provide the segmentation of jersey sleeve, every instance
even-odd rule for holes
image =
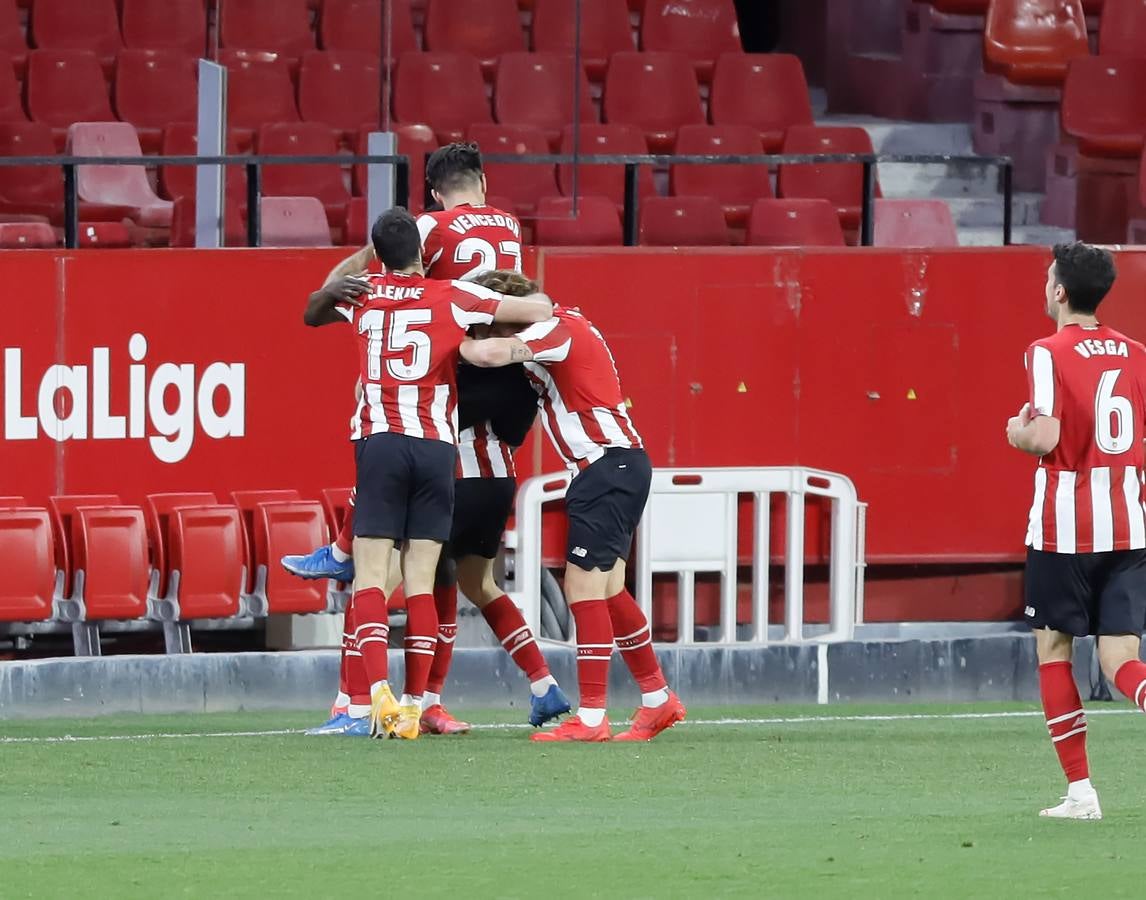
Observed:
[[[438,221],[432,214],[424,213],[416,220],[422,245],[422,262],[427,276],[432,277],[432,270],[434,265],[442,255],[444,248],[441,238],[441,230],[438,226]]]
[[[1039,344],[1033,344],[1028,349],[1025,360],[1028,380],[1030,413],[1031,417],[1046,416],[1061,418],[1062,393],[1058,388],[1058,374],[1050,348]]]
[[[349,323],[353,324],[355,307],[348,303],[338,303],[333,306],[334,311],[340,315]]]
[[[547,320],[531,325],[516,336],[533,352],[533,361],[544,364],[564,361],[568,357],[572,344],[573,336],[568,326],[555,316]]]
[[[454,289],[452,300],[453,317],[459,326],[464,329],[474,325],[488,325],[493,323],[502,295],[487,288],[469,282],[455,281],[451,282]]]

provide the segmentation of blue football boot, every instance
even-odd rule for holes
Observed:
[[[344,731],[342,732],[342,736],[349,737],[370,737],[370,723],[368,715],[367,717],[357,718],[351,719],[352,724]]]
[[[354,580],[355,573],[353,559],[342,562],[335,560],[330,545],[325,545],[308,554],[283,556],[281,562],[285,570],[293,574],[307,580],[330,579],[340,582],[349,583]]]
[[[360,720],[352,718],[344,712],[339,712],[322,725],[306,730],[304,734],[313,736],[344,735],[351,728],[358,724]]]
[[[558,685],[554,684],[549,686],[545,695],[541,697],[531,695],[531,709],[529,721],[532,726],[539,727],[553,719],[570,711],[571,707],[569,700]]]

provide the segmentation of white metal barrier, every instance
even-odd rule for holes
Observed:
[[[848,640],[853,636],[855,623],[862,621],[865,526],[865,508],[858,499],[853,483],[843,475],[804,468],[761,468],[654,469],[649,500],[638,532],[634,568],[638,601],[648,616],[651,612],[653,574],[676,573],[678,581],[678,633],[683,644],[693,642],[695,622],[695,575],[714,572],[721,577],[720,643],[737,643],[738,498],[749,493],[753,499],[752,628],[745,642],[769,642],[770,503],[773,493],[786,497],[785,572],[783,642]],[[542,505],[563,498],[571,478],[568,472],[528,479],[520,488],[516,504],[516,528],[506,534],[506,547],[514,552],[514,588],[510,594],[537,635],[541,630]],[[804,617],[805,503],[808,495],[831,499],[831,535],[829,576],[830,612],[828,628],[805,635]]]

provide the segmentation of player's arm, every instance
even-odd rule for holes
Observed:
[[[1032,418],[1029,404],[1024,404],[1019,413],[1008,421],[1007,430],[1008,443],[1017,449],[1035,456],[1043,456],[1053,451],[1059,443],[1061,432],[1061,423],[1057,417],[1046,415],[1037,415]]]
[[[358,275],[365,273],[375,257],[372,245],[367,245],[341,262],[331,270],[323,284],[325,287],[347,276]]]
[[[467,339],[460,345],[460,352],[463,359],[473,365],[485,368],[492,368],[530,361],[534,358],[533,351],[517,337],[494,337],[481,339]]]
[[[310,294],[303,316],[306,325],[315,327],[349,321],[353,315],[353,308],[363,305],[362,297],[370,290],[369,283],[363,279],[352,276],[344,276]]]
[[[1008,442],[1015,448],[1035,456],[1043,456],[1053,451],[1058,445],[1061,432],[1061,392],[1053,355],[1049,349],[1036,343],[1029,348],[1025,357],[1030,400],[1008,422],[1006,431]]]
[[[502,295],[494,317],[494,323],[517,324],[529,325],[549,320],[553,315],[553,304],[550,298],[544,292],[539,292],[523,297],[514,297]]]

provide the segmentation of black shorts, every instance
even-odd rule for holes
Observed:
[[[567,561],[585,570],[599,569],[609,572],[618,560],[627,560],[635,531],[643,514],[651,484],[651,462],[643,449],[609,448],[602,457],[574,476],[566,495],[565,501],[569,527],[568,532]]]
[[[1025,578],[1025,618],[1033,629],[1047,628],[1076,636],[1093,635],[1140,635],[1146,627],[1146,549],[1095,553],[1063,554],[1028,549]]]
[[[510,477],[497,477],[485,478],[475,477],[456,480],[453,519],[448,551],[453,560],[470,555],[491,559],[496,557],[514,501],[517,480]]]
[[[360,537],[446,541],[451,531],[457,450],[455,446],[438,440],[412,437],[399,433],[385,432],[357,441],[355,449],[357,469],[356,502],[354,513],[354,534]]]

